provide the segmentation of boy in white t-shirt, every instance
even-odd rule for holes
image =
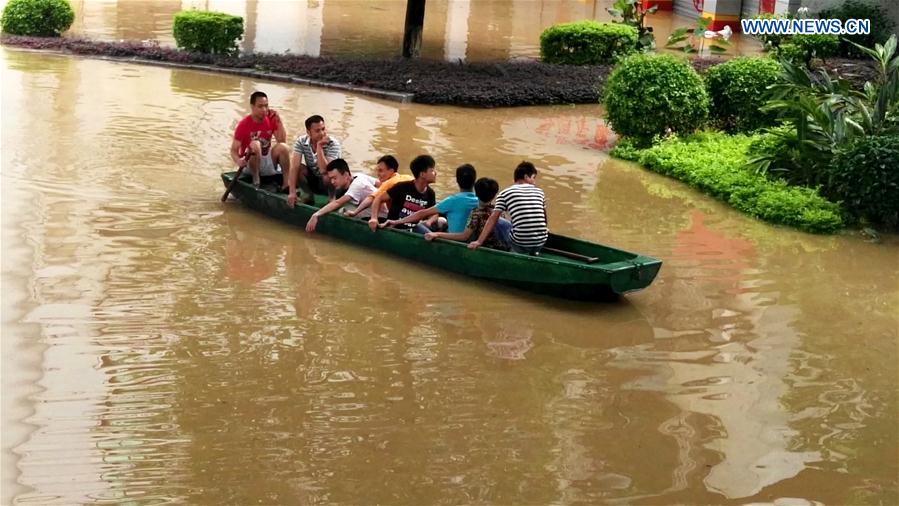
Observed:
[[[338,157],[327,164],[326,173],[332,187],[338,190],[346,190],[343,196],[328,203],[313,214],[308,221],[305,228],[307,232],[314,232],[319,218],[324,215],[335,211],[348,204],[356,206],[375,191],[379,180],[366,174],[352,174],[346,161]]]

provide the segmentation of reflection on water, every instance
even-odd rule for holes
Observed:
[[[63,504],[108,502],[261,503],[644,503],[770,502],[785,497],[830,504],[897,503],[897,240],[871,245],[854,236],[816,237],[759,223],[667,179],[607,158],[601,149],[611,141],[598,105],[477,111],[392,103],[327,91],[200,73],[3,50],[2,132],[3,412],[3,503]],[[422,151],[435,155],[440,171],[437,194],[453,191],[452,167],[472,161],[482,174],[510,184],[512,168],[524,157],[538,164],[554,230],[660,257],[666,262],[654,286],[615,305],[599,305],[550,300],[473,281],[300,231],[248,211],[235,202],[218,203],[230,136],[251,91],[262,88],[294,134],[308,114],[323,113],[355,170],[367,169],[383,153],[395,153],[404,164]],[[31,132],[58,132],[50,143]]]
[[[245,19],[245,33],[241,48],[245,51],[300,54],[316,56],[398,56],[401,52],[406,3],[402,1],[334,0],[83,0],[71,2],[76,13],[76,19],[70,33],[105,40],[155,40],[165,44],[174,45],[171,29],[172,17],[182,9],[214,10],[241,16]],[[561,0],[432,0],[427,3],[422,45],[422,58],[451,60],[485,61],[539,57],[539,36],[543,29],[557,23],[587,19],[611,21],[606,9],[612,6],[614,0],[589,0],[576,2]],[[664,11],[647,17],[655,32],[658,45],[663,46],[669,34],[678,27],[693,26],[695,20]],[[735,54],[756,54],[762,49],[754,39],[734,34],[729,51]],[[8,0],[0,0],[1,7]]]

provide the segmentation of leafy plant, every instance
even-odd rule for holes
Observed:
[[[14,35],[20,35],[50,37],[57,37],[71,26],[75,17],[74,11],[67,0],[11,0],[5,7],[0,22],[3,32]]]
[[[176,13],[173,22],[173,33],[177,47],[189,51],[211,54],[233,54],[237,52],[237,45],[244,32],[242,17],[219,12],[189,10]]]
[[[663,136],[670,133],[688,133],[702,126],[708,115],[708,96],[701,78],[689,64],[670,55],[657,55],[639,54],[628,57],[615,68],[607,81],[604,96],[608,120],[614,130],[621,135],[633,137],[638,144],[645,145],[651,143],[654,136]]]
[[[746,168],[747,150],[758,138],[741,135],[732,136],[717,132],[696,134],[683,138],[669,138],[656,145],[643,149],[626,142],[612,151],[612,155],[635,161],[654,171],[677,179],[731,205],[738,210],[772,223],[788,225],[813,233],[833,233],[843,226],[840,206],[824,198],[814,189],[788,186],[784,181],[773,180]]]
[[[820,58],[823,62],[826,58],[838,55],[840,44],[839,38],[835,35],[825,34],[796,34],[789,38],[789,42],[782,45],[774,52],[778,59],[784,59],[795,62],[800,61],[810,68],[811,62],[813,58]]]
[[[821,18],[833,18],[845,21],[849,19],[868,19],[871,23],[870,34],[844,35],[840,41],[839,54],[844,56],[855,57],[863,57],[864,53],[857,46],[872,47],[877,43],[884,44],[895,31],[896,25],[883,7],[874,2],[863,0],[846,0],[833,8],[820,11],[817,15]]]
[[[767,103],[768,87],[777,83],[780,67],[777,62],[769,58],[739,57],[710,68],[705,76],[708,91],[711,102],[710,109],[710,116],[714,125],[728,132],[749,132],[774,123],[774,115],[770,113],[761,113],[759,109]]]
[[[708,39],[708,47],[710,52],[718,54],[726,53],[729,43],[726,37],[717,37],[709,39],[704,36],[712,22],[711,18],[699,16],[693,28],[683,27],[674,30],[667,40],[665,47],[669,49],[680,49],[686,53],[701,53]]]
[[[846,208],[856,215],[872,222],[885,224],[892,227],[899,225],[899,136],[893,135],[859,137],[844,150],[838,153],[830,167],[830,176],[826,190],[835,198],[841,200]]]
[[[613,62],[635,51],[637,46],[638,33],[636,28],[618,23],[603,23],[589,20],[555,25],[543,31],[540,37],[541,59],[548,63],[576,65],[593,65]]]
[[[832,76],[825,70],[812,74],[806,69],[787,61],[781,61],[780,82],[771,87],[773,99],[761,110],[774,112],[792,128],[769,130],[781,146],[790,146],[789,150],[761,153],[750,159],[750,165],[760,172],[776,171],[783,177],[795,183],[817,185],[826,182],[826,169],[834,155],[856,137],[896,132],[899,109],[899,59],[896,36],[891,36],[885,45],[877,44],[873,49],[860,47],[859,51],[873,58],[878,68],[878,76],[875,82],[866,82],[863,92],[853,90],[849,82]]]
[[[620,23],[636,28],[638,33],[637,49],[641,51],[646,51],[655,49],[655,38],[653,34],[653,28],[645,25],[645,19],[646,15],[655,13],[658,9],[658,5],[647,8],[642,0],[615,0],[614,5],[606,10],[613,16],[621,18]]]

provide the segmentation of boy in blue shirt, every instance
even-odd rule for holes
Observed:
[[[459,192],[443,199],[434,206],[420,210],[400,220],[391,220],[382,225],[390,227],[410,223],[418,223],[413,230],[422,234],[432,231],[430,226],[438,214],[446,216],[448,233],[459,233],[465,230],[471,212],[478,207],[478,199],[474,192],[474,184],[477,176],[475,168],[470,164],[463,164],[456,169],[456,180],[460,190]],[[424,221],[430,225],[420,223]]]

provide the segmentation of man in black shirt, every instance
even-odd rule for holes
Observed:
[[[437,174],[435,161],[430,155],[419,155],[409,164],[414,180],[397,184],[385,193],[390,200],[390,205],[388,213],[388,220],[396,220],[404,218],[422,209],[431,207],[436,204],[435,192],[428,186],[435,182]],[[419,223],[399,226],[408,229],[413,229],[420,233],[425,233],[430,230],[427,226]],[[376,215],[369,219],[369,227],[373,232],[379,227]],[[372,204],[373,208],[378,208],[385,196],[381,193]],[[431,217],[436,219],[437,215]]]

